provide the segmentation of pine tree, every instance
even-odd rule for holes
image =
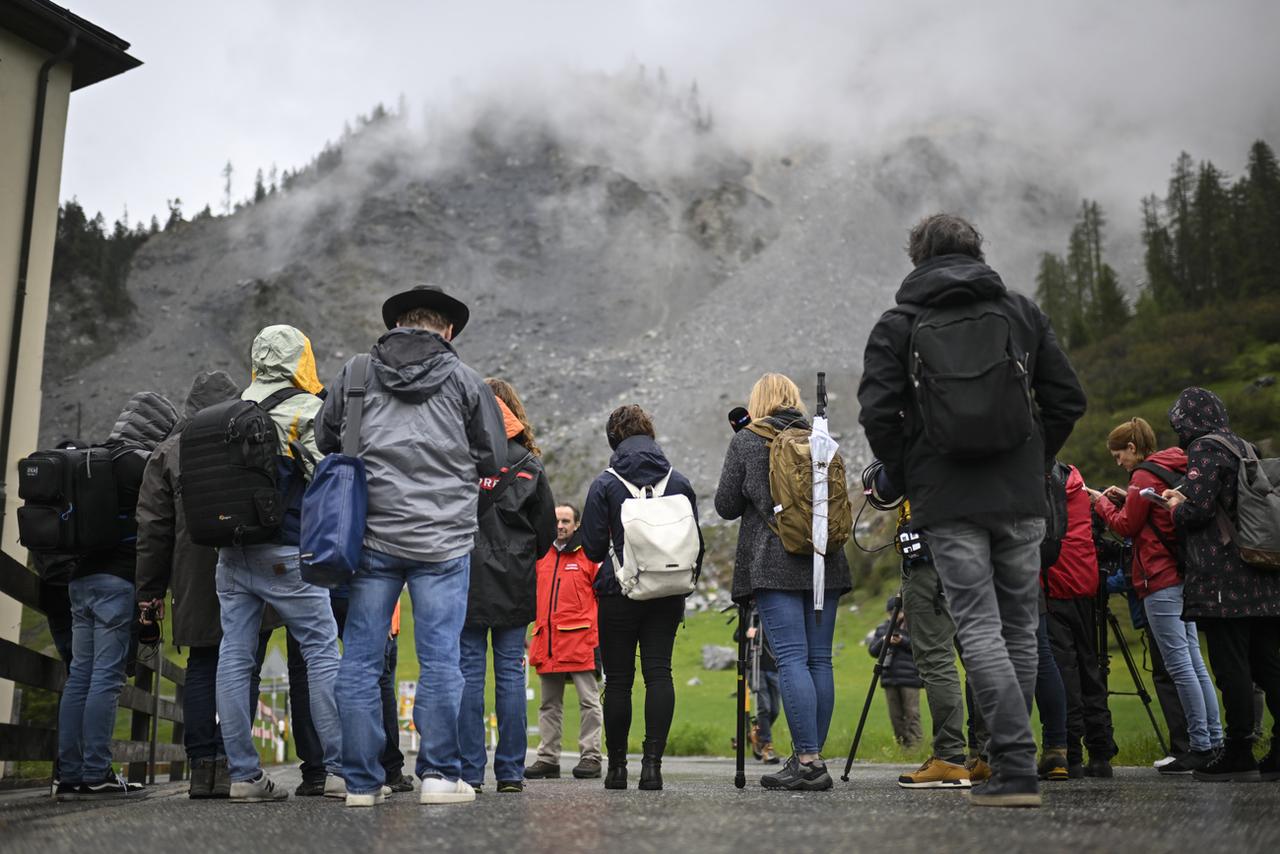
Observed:
[[[1258,140],[1250,148],[1245,176],[1239,184],[1239,218],[1237,227],[1240,267],[1240,291],[1242,296],[1251,297],[1280,292],[1280,165],[1273,150],[1262,140]]]
[[[1173,311],[1181,307],[1181,297],[1175,280],[1170,234],[1160,218],[1161,201],[1154,195],[1149,195],[1142,200],[1142,237],[1145,248],[1144,260],[1147,277],[1147,291],[1156,309],[1163,312]]]
[[[1193,305],[1203,305],[1213,301],[1235,298],[1238,288],[1230,242],[1231,202],[1224,183],[1224,175],[1208,160],[1200,165],[1191,204],[1191,220],[1193,229],[1192,252],[1188,266],[1190,277],[1189,290],[1194,296]]]
[[[181,210],[181,198],[176,198],[166,202],[169,211],[169,215],[163,229],[167,231],[184,223],[184,219]]]
[[[1070,347],[1070,342],[1067,338],[1070,326],[1070,298],[1068,292],[1069,287],[1065,264],[1062,258],[1055,254],[1046,252],[1041,254],[1039,267],[1036,279],[1036,298],[1039,305],[1052,321],[1062,340],[1063,346]]]
[[[224,184],[223,207],[224,215],[230,215],[233,207],[232,198],[232,180],[234,172],[232,162],[228,160],[221,173],[224,178]]]
[[[1175,162],[1165,205],[1170,236],[1172,282],[1181,306],[1196,305],[1191,265],[1195,250],[1194,223],[1192,217],[1192,198],[1194,190],[1193,162],[1189,154],[1183,151]]]
[[[253,198],[254,204],[262,201],[267,197],[267,192],[264,180],[263,170],[259,167],[255,176]]]

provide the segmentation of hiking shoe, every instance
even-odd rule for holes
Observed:
[[[1248,742],[1227,746],[1202,767],[1193,771],[1192,775],[1195,780],[1201,782],[1261,782],[1261,777],[1259,765],[1254,758]]]
[[[420,787],[419,800],[420,804],[447,804],[471,802],[476,799],[476,791],[471,785],[461,780],[449,780],[435,776],[427,776],[422,779]]]
[[[973,786],[968,796],[971,805],[987,807],[1040,807],[1043,802],[1039,793],[1037,778],[1032,776],[1005,778],[994,775],[991,779]]]
[[[1172,762],[1164,765],[1157,769],[1161,775],[1190,775],[1196,770],[1203,768],[1214,758],[1215,754],[1211,749],[1203,751],[1191,751],[1177,758]]]
[[[975,755],[966,761],[964,764],[965,769],[969,772],[969,779],[971,784],[975,784],[990,779],[993,773],[990,765],[979,755]]]
[[[777,765],[781,763],[781,759],[774,749],[772,743],[763,744],[761,760],[762,764]]]
[[[773,790],[804,791],[827,791],[833,787],[833,782],[824,763],[820,759],[804,764],[793,754],[778,772],[761,776],[760,783],[763,788]]]
[[[524,778],[533,780],[536,779],[557,779],[561,777],[560,766],[543,760],[538,760],[524,771]]]
[[[752,723],[749,735],[749,742],[752,754],[756,761],[762,761],[763,757],[763,753],[762,744],[759,739],[759,733],[758,724]]]
[[[1043,753],[1037,767],[1037,779],[1048,781],[1064,781],[1070,779],[1067,757],[1065,749],[1059,748],[1047,748]]]
[[[393,793],[399,793],[412,792],[414,789],[412,778],[401,773],[394,778],[387,781],[386,786]]]
[[[1265,782],[1273,782],[1280,781],[1280,747],[1273,741],[1270,750],[1263,759],[1258,762],[1258,767],[1260,779]]]
[[[214,797],[213,793],[216,771],[215,760],[211,757],[192,760],[191,765],[191,772],[189,794],[189,799],[208,799]]]
[[[507,781],[498,781],[496,791],[499,793],[520,793],[524,791],[523,780],[509,780]]]
[[[94,783],[82,783],[78,788],[77,794],[79,800],[96,799],[120,799],[140,796],[144,794],[144,788],[142,784],[128,782],[122,775],[116,774],[102,781]]]
[[[1092,759],[1084,766],[1083,771],[1085,777],[1100,778],[1110,779],[1114,776],[1112,765],[1108,759]]]
[[[347,795],[347,790],[344,778],[333,774],[328,774],[324,781],[323,796],[336,799],[345,798]]]
[[[272,778],[260,770],[256,779],[245,781],[233,781],[230,790],[230,798],[232,802],[246,803],[282,801],[288,798],[288,791],[276,785]]]
[[[572,770],[573,777],[577,779],[596,779],[602,777],[602,765],[600,759],[596,758],[583,758],[579,762]],[[559,770],[557,766],[557,776]]]
[[[348,807],[371,807],[385,802],[386,795],[389,787],[383,786],[376,792],[359,794],[355,793],[345,792],[345,805]]]
[[[304,778],[302,782],[294,789],[294,795],[300,797],[307,797],[324,796],[327,784],[327,776],[323,778],[309,780]]]
[[[229,799],[231,783],[228,758],[224,756],[219,756],[214,759],[214,779],[211,798],[218,799]]]
[[[914,772],[900,776],[897,783],[901,787],[911,789],[928,789],[932,788],[953,789],[968,789],[971,785],[969,771],[962,765],[946,761],[933,755]]]

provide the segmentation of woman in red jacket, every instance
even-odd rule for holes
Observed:
[[[1188,774],[1207,763],[1223,739],[1216,694],[1201,655],[1195,622],[1183,620],[1183,575],[1177,559],[1177,538],[1170,512],[1162,505],[1139,496],[1141,490],[1149,487],[1159,494],[1182,478],[1187,468],[1187,454],[1178,446],[1157,451],[1154,430],[1143,418],[1134,418],[1116,427],[1108,436],[1108,447],[1116,463],[1131,474],[1127,492],[1113,485],[1104,492],[1089,490],[1094,509],[1112,531],[1133,540],[1132,586],[1140,600],[1169,675],[1175,684],[1187,722],[1191,752],[1158,769],[1165,774]]]

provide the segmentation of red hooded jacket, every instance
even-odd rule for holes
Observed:
[[[595,649],[599,645],[596,595],[593,586],[600,565],[588,559],[582,549],[579,537],[576,533],[562,551],[553,545],[537,563],[537,614],[529,649],[529,661],[540,674],[581,672],[595,670]]]
[[[1047,597],[1054,599],[1068,599],[1096,596],[1100,581],[1096,550],[1092,535],[1092,520],[1089,495],[1085,492],[1083,479],[1076,467],[1071,466],[1066,485],[1067,503],[1067,530],[1057,562],[1045,572]]]
[[[1161,536],[1170,544],[1176,543],[1177,537],[1170,513],[1159,505],[1140,497],[1139,490],[1149,487],[1160,493],[1169,487],[1155,473],[1135,468],[1131,474],[1125,502],[1120,508],[1104,498],[1094,505],[1094,509],[1112,531],[1122,536],[1132,537],[1134,545],[1134,558],[1131,571],[1131,585],[1140,599],[1151,593],[1181,583],[1183,578],[1175,557],[1160,540]],[[1153,453],[1146,461],[1162,466],[1180,475],[1186,472],[1187,455],[1181,448],[1173,447]]]

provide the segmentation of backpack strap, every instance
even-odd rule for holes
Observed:
[[[1181,476],[1173,470],[1159,464],[1148,461],[1144,461],[1135,467],[1141,470],[1146,471],[1154,475],[1170,488],[1174,488],[1181,479]]]
[[[531,452],[527,452],[518,462],[506,469],[489,494],[487,500],[490,505],[496,505],[499,499],[515,481],[518,475],[525,465],[535,457]]]
[[[1236,523],[1231,517],[1224,504],[1224,499],[1220,493],[1215,503],[1216,518],[1220,532],[1223,536],[1223,543],[1229,541],[1239,547],[1238,534],[1236,528]],[[1200,437],[1227,451],[1243,463],[1250,460],[1257,461],[1256,455],[1251,444],[1242,440],[1246,450],[1243,452],[1223,434],[1210,433]],[[1238,472],[1237,477],[1244,473]]]
[[[258,402],[258,406],[269,412],[277,406],[287,400],[298,395],[308,394],[308,392],[296,387],[292,386],[280,389]]]
[[[353,457],[358,455],[364,405],[372,357],[367,353],[361,353],[353,359],[351,369],[348,374],[347,385],[344,396],[346,419],[341,432],[342,454]]]
[[[626,488],[633,498],[642,498],[642,491],[637,487],[625,479],[610,466],[605,471],[610,474],[622,484]]]

